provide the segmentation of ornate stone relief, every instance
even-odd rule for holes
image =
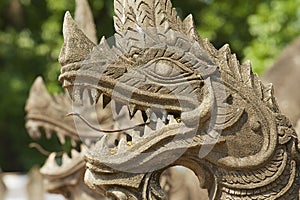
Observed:
[[[99,45],[90,40],[67,12],[65,16],[63,31],[65,40],[59,58],[62,68],[59,79],[70,95],[78,120],[75,125],[80,127],[89,123],[89,112],[85,112],[85,106],[96,106],[98,102],[111,111],[114,121],[114,127],[99,130],[99,141],[83,153],[86,161],[85,182],[95,193],[101,194],[113,199],[168,199],[160,184],[161,173],[173,165],[181,165],[190,169],[198,176],[201,188],[208,188],[209,199],[298,199],[299,185],[299,153],[298,140],[290,121],[281,114],[273,94],[272,85],[264,85],[252,71],[250,62],[240,64],[235,55],[231,53],[228,44],[218,50],[207,40],[199,37],[191,15],[181,21],[169,0],[114,0],[115,15],[114,19],[116,34],[108,40],[103,37]],[[113,143],[107,142],[115,133],[119,133],[125,137],[115,138]],[[86,135],[86,129],[77,128],[78,135]],[[119,113],[125,113],[124,117],[119,117]],[[125,125],[116,128],[117,123]]]

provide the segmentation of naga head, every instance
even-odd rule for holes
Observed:
[[[240,65],[235,55],[231,53],[227,44],[218,51],[206,40],[201,39],[198,35],[191,14],[181,21],[169,0],[114,0],[115,12],[114,21],[116,33],[111,39],[102,38],[99,45],[94,44],[78,27],[68,11],[65,16],[63,29],[64,41],[59,60],[62,65],[60,80],[68,91],[73,101],[73,107],[77,109],[89,103],[96,104],[99,100],[103,105],[111,108],[116,124],[123,124],[116,130],[104,131],[95,146],[84,156],[87,162],[86,183],[92,188],[109,194],[119,199],[127,197],[139,199],[164,198],[163,193],[152,183],[158,183],[160,175],[164,169],[173,165],[182,165],[192,169],[201,180],[202,186],[209,189],[211,198],[215,198],[222,193],[218,184],[223,176],[213,171],[220,169],[238,171],[257,170],[273,158],[278,147],[294,140],[295,134],[287,119],[281,115],[272,92],[272,86],[264,86],[252,71],[249,62]],[[121,132],[127,136],[116,140],[113,146],[108,146],[107,141],[116,132]],[[124,192],[124,186],[129,192]],[[143,193],[136,192],[141,189]],[[121,112],[123,117],[119,117]]]

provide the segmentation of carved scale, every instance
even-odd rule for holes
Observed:
[[[217,51],[207,40],[201,39],[198,35],[191,15],[182,21],[177,15],[169,0],[114,0],[115,14],[114,20],[116,32],[114,39],[109,45],[104,37],[99,45],[95,45],[79,28],[68,13],[65,16],[63,32],[65,40],[59,60],[62,65],[60,80],[69,92],[74,104],[81,105],[86,91],[92,102],[102,101],[107,104],[111,99],[128,108],[130,117],[142,114],[145,125],[143,130],[125,132],[132,137],[130,141],[120,140],[112,147],[106,145],[106,141],[109,136],[104,135],[101,139],[85,156],[86,162],[85,183],[96,192],[117,199],[167,199],[159,185],[159,177],[166,168],[175,165],[182,165],[193,170],[201,182],[201,186],[208,189],[211,199],[298,199],[299,185],[299,160],[298,141],[295,132],[288,119],[280,113],[273,94],[272,85],[265,86],[259,81],[257,75],[252,73],[250,63],[240,64],[227,45]],[[118,114],[118,106],[114,107]],[[151,123],[156,126],[150,127]]]

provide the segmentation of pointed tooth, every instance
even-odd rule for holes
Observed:
[[[157,110],[156,112],[155,110],[155,114],[157,117],[158,118],[162,119],[163,115],[164,115],[162,111],[161,110]]]
[[[50,154],[46,161],[44,165],[41,169],[41,172],[45,174],[47,174],[49,171],[50,169],[51,171],[59,167],[56,161],[56,153],[54,152]]]
[[[65,142],[65,136],[62,134],[57,134],[57,136],[61,144],[65,144],[66,140]]]
[[[80,156],[80,153],[74,149],[73,150],[72,148],[71,153],[72,158],[75,158]]]
[[[133,130],[131,131],[132,141],[133,144],[139,143],[137,142],[141,139],[140,135],[140,131],[136,131]]]
[[[96,143],[91,144],[89,147],[88,147],[84,145],[85,147],[86,152],[87,151],[91,149],[94,149],[96,145]]]
[[[173,115],[168,115],[169,124],[177,124],[178,123],[174,117]]]
[[[48,140],[51,139],[52,134],[50,129],[45,129],[45,133],[46,137]]]
[[[73,139],[71,139],[71,143],[72,147],[76,147],[77,145],[76,141]]]
[[[36,139],[37,139],[41,138],[41,134],[39,130],[35,129],[31,129],[30,131],[29,129],[29,134],[31,138]]]
[[[131,104],[129,104],[128,107],[129,112],[131,120],[133,118],[137,111],[137,109],[135,105]]]
[[[144,131],[144,136],[146,136],[146,137],[151,135],[153,132],[151,128],[146,125]]]
[[[138,109],[136,113],[131,120],[133,122],[137,124],[142,123],[144,123],[142,115],[142,112],[139,110]]]
[[[91,141],[91,140],[87,138],[87,139],[84,140],[84,142],[86,146],[90,146],[92,142]]]
[[[128,127],[128,123],[130,123],[130,114],[128,109],[127,106],[123,106],[120,112],[117,120],[118,120],[120,127],[121,128],[123,128]]]
[[[88,90],[89,89],[84,89],[83,92],[82,99],[83,105],[91,105],[92,103],[93,102],[91,98],[90,93]]]
[[[103,95],[103,109],[110,103],[111,99],[111,98],[105,95]]]
[[[97,103],[99,99],[101,94],[97,89],[93,88],[90,90],[90,94],[91,96],[93,101],[92,104],[96,104]]]
[[[100,141],[96,143],[96,146],[100,149],[102,149],[106,147],[106,139],[107,135],[103,135],[100,140]]]
[[[140,130],[142,131],[139,131],[139,135],[141,139],[144,135],[144,130]]]
[[[124,151],[127,146],[127,141],[123,138],[121,138],[118,145],[118,152],[120,152]]]
[[[72,101],[74,101],[73,92],[73,88],[75,87],[71,86],[66,88],[66,92],[67,92]]]
[[[146,110],[146,114],[148,118],[149,120],[150,118],[150,117],[153,112],[150,108],[147,108]]]
[[[167,124],[167,116],[165,115],[163,115],[162,118],[163,123],[166,124]]]
[[[85,155],[85,153],[86,153],[88,149],[87,148],[84,144],[81,144],[80,147],[80,153],[81,155]]]
[[[89,150],[94,151],[99,151],[99,150],[103,153],[108,153],[109,151],[107,139],[107,135],[103,135],[100,139],[99,141],[92,145],[88,147]]]
[[[117,114],[118,115],[119,115],[121,110],[124,105],[123,105],[120,103],[116,101],[115,102],[115,110]]]
[[[73,90],[73,95],[74,103],[79,104],[77,105],[82,105],[83,103],[83,89],[82,89],[77,88]]]
[[[152,130],[156,130],[156,124],[157,122],[150,121],[150,123],[148,123],[148,127],[152,129]]]
[[[102,110],[104,107],[103,102],[104,94],[102,93],[101,92],[99,97],[98,100],[99,103],[97,104],[101,105]]]
[[[150,116],[150,121],[155,122],[157,122],[158,118],[156,114],[153,112],[152,112]]]
[[[72,162],[71,158],[66,154],[68,153],[63,153],[62,160],[62,165]]]
[[[159,130],[165,126],[165,125],[162,120],[158,118],[156,125],[156,130]]]

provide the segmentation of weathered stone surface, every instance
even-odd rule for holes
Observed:
[[[64,31],[65,42],[61,54],[62,73],[59,78],[65,88],[69,90],[75,104],[82,104],[84,91],[99,95],[90,95],[91,101],[95,101],[101,96],[107,101],[113,100],[127,109],[128,124],[132,123],[131,118],[139,114],[144,123],[122,129],[131,137],[115,141],[115,146],[106,146],[107,134],[103,135],[101,139],[85,156],[87,162],[86,166],[85,181],[90,188],[109,197],[117,199],[168,199],[159,184],[160,177],[163,171],[173,165],[182,165],[192,170],[200,180],[200,186],[208,189],[210,199],[298,199],[299,183],[299,162],[298,139],[290,121],[280,112],[274,97],[272,86],[262,84],[257,75],[252,72],[250,62],[240,64],[227,44],[218,51],[207,41],[198,36],[191,15],[182,21],[177,15],[169,0],[124,0],[114,0],[115,14],[114,18],[116,33],[112,44],[108,45],[104,37],[98,46],[92,45],[78,29],[68,13],[65,18]],[[116,106],[112,111],[119,112]]]
[[[66,95],[57,95],[53,97],[48,93],[41,77],[38,77],[32,87],[27,103],[26,109],[28,113],[26,119],[26,127],[31,137],[37,139],[41,137],[41,129],[45,130],[48,138],[53,137],[50,132],[58,137],[62,143],[67,139],[73,137],[73,143],[79,143],[79,138],[75,137],[76,128],[72,118],[66,118],[65,115],[72,111],[71,100]],[[44,165],[40,173],[33,169],[29,176],[28,195],[34,199],[41,199],[40,195],[44,194],[43,185],[48,192],[62,194],[68,199],[75,199],[79,200],[96,199],[102,198],[88,189],[83,180],[84,165],[83,154],[72,149],[72,157],[68,157],[64,154],[63,164],[59,167],[54,160],[55,152],[53,152]],[[170,200],[176,200],[194,198],[198,199],[198,195],[190,195],[200,191],[204,198],[208,194],[204,191],[200,190],[199,183],[192,175],[190,171],[184,170],[173,169],[168,171],[163,177],[165,181],[162,185],[164,189],[168,194]],[[99,118],[98,119],[104,129],[112,129],[113,120],[107,106],[103,111],[101,103],[97,108]],[[123,137],[121,133],[108,138],[107,145],[113,145],[116,139],[120,140]],[[118,125],[114,125],[116,129],[125,125],[118,119]],[[120,110],[120,116],[127,114]],[[89,131],[85,131],[86,136],[90,136]],[[33,146],[39,148],[39,146],[30,144]],[[41,175],[43,175],[43,179],[40,181]],[[82,140],[85,137],[81,136]]]
[[[104,37],[98,46],[94,44],[81,25],[77,25],[69,13],[66,14],[63,31],[65,40],[59,60],[62,65],[60,79],[73,101],[63,101],[67,96],[51,97],[42,86],[34,86],[27,105],[28,119],[31,124],[27,125],[32,136],[39,136],[38,128],[54,130],[59,134],[75,137],[69,130],[76,130],[80,136],[94,135],[96,130],[99,141],[87,151],[82,151],[70,159],[67,155],[63,155],[63,164],[59,167],[54,159],[58,154],[52,153],[41,171],[52,188],[51,191],[62,193],[69,198],[88,199],[99,198],[98,194],[114,199],[171,199],[175,196],[182,199],[194,199],[195,195],[188,197],[197,185],[190,182],[180,185],[184,180],[182,174],[169,169],[172,166],[180,165],[191,169],[199,180],[199,186],[208,190],[209,199],[298,199],[299,183],[299,161],[298,138],[289,120],[280,112],[274,97],[272,86],[262,84],[256,75],[252,73],[250,62],[240,64],[227,44],[218,51],[207,40],[201,39],[198,35],[191,15],[182,21],[177,15],[169,0],[114,0],[115,14],[114,18],[116,33],[109,45]],[[97,129],[89,122],[96,118],[90,108],[93,107],[102,117],[106,115],[96,109],[99,104],[109,110],[112,124],[105,128],[101,127],[105,123],[98,119],[101,128]],[[64,119],[61,115],[67,114],[72,103],[72,114],[80,117],[74,123],[64,122],[68,127],[66,133],[61,133],[63,129],[59,123]],[[167,169],[170,173],[167,183],[163,173]],[[180,197],[178,187],[184,191],[185,195]],[[44,121],[44,114],[48,109],[50,114]],[[82,182],[83,173],[85,181],[90,190]],[[35,93],[41,94],[42,98],[36,98]],[[53,122],[52,126],[47,125]]]

